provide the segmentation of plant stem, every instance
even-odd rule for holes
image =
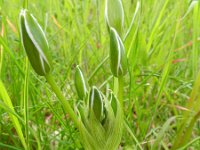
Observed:
[[[23,7],[24,9],[28,9],[28,0],[24,0]]]
[[[24,108],[24,112],[25,128],[25,133],[26,137],[27,149],[29,149],[29,129],[28,122],[29,118],[28,105],[28,86],[29,70],[29,64],[28,59],[26,56],[25,63],[26,64],[25,67],[26,73],[24,81],[24,94],[23,92],[24,96],[23,94]]]
[[[114,86],[113,91],[115,95],[118,95],[118,78],[114,77],[113,78],[114,82]]]
[[[4,55],[3,51],[3,47],[0,43],[0,78],[1,76],[3,63],[3,55]],[[1,29],[0,35],[3,37],[4,35],[4,26],[3,21],[0,23]]]
[[[198,40],[198,34],[199,34],[198,32],[199,28],[198,21],[195,20],[198,20],[199,16],[199,7],[198,3],[194,6],[193,19],[193,38],[192,53],[192,63],[193,71],[192,69],[193,77],[194,78],[196,78],[198,71],[197,73],[198,67],[198,55],[199,57],[198,50],[198,43],[197,38]]]
[[[118,79],[118,98],[123,109],[123,86],[124,88],[123,76],[119,76]]]
[[[65,112],[68,113],[71,118],[77,127],[79,128],[79,124],[80,124],[78,119],[76,115],[71,107],[69,103],[65,98],[56,84],[51,74],[48,74],[45,76],[47,81],[51,87],[53,91],[56,95],[62,104],[63,107]]]

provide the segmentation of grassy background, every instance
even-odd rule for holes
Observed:
[[[196,7],[192,8],[188,0],[166,0],[162,1],[158,0],[141,0],[140,7],[129,34],[124,41],[129,61],[129,73],[125,78],[125,95],[124,100],[125,104],[126,124],[122,141],[121,147],[125,149],[139,149],[138,144],[145,149],[152,149],[152,144],[165,127],[164,124],[168,119],[182,114],[185,110],[185,105],[188,100],[196,77],[199,69],[199,42],[198,38],[200,30],[200,10]],[[45,32],[50,46],[50,53],[53,59],[53,74],[56,78],[56,81],[71,104],[75,106],[77,102],[77,96],[74,85],[74,67],[79,64],[87,77],[90,85],[96,85],[101,88],[103,92],[113,87],[113,82],[109,65],[109,61],[104,59],[109,55],[109,36],[104,17],[104,12],[105,2],[98,0],[30,0],[28,8],[38,20]],[[0,76],[12,100],[14,106],[17,113],[23,120],[28,122],[28,126],[21,124],[23,131],[27,134],[26,139],[32,149],[81,149],[81,146],[78,133],[69,119],[67,115],[63,115],[63,110],[57,99],[51,91],[49,87],[45,82],[44,78],[37,76],[31,67],[27,62],[26,55],[20,43],[19,32],[19,12],[23,5],[23,0],[0,0],[1,27],[3,26],[4,35],[0,39],[1,48],[0,71]],[[22,149],[22,146],[8,115],[6,107],[1,106],[0,111],[0,149],[6,149],[7,146],[11,149]],[[137,0],[123,0],[123,4],[125,12],[125,33],[129,29],[136,9]],[[169,130],[165,133],[159,141],[159,148],[168,149],[173,142],[177,128],[175,124],[168,125]],[[192,139],[198,139],[200,134],[200,125],[198,121],[193,130]],[[200,149],[200,141],[193,143],[190,147],[194,149]],[[96,73],[95,70],[99,64],[102,64]],[[24,117],[27,112],[27,118]]]

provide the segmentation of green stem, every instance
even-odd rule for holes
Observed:
[[[119,76],[121,77],[118,77],[118,98],[123,109],[123,89],[124,87],[123,76]]]
[[[193,42],[192,49],[192,65],[193,69],[192,72],[193,70],[192,74],[193,72],[193,77],[196,78],[198,71],[197,73],[198,67],[198,42],[197,40],[199,32],[198,34],[199,27],[198,22],[199,21],[197,21],[199,17],[199,7],[197,2],[197,6],[196,4],[194,8],[193,19],[193,40],[192,44]]]
[[[1,77],[2,72],[3,60],[3,55],[4,57],[3,49],[3,45],[0,44],[0,79]],[[0,34],[3,38],[4,34],[4,27],[3,20],[0,22],[0,28],[1,26],[0,32]],[[1,18],[3,19],[5,18]]]
[[[45,76],[47,81],[50,85],[52,89],[62,104],[63,107],[65,112],[68,113],[71,118],[77,127],[79,128],[79,124],[80,124],[78,119],[76,115],[71,107],[69,103],[65,98],[56,84],[51,74],[48,74]]]
[[[29,70],[29,65],[28,58],[25,59],[25,65],[26,63],[25,67],[26,73],[24,81],[24,97],[23,95],[24,103],[24,112],[25,128],[25,133],[26,137],[27,149],[29,149],[29,129],[28,122],[29,118],[28,105],[28,86]]]
[[[118,95],[118,78],[114,77],[113,78],[114,82],[114,86],[113,91],[115,95]]]
[[[186,128],[186,132],[184,136],[183,140],[181,140],[181,142],[179,146],[179,147],[183,145],[187,144],[188,141],[190,141],[190,138],[192,134],[193,128],[195,124],[200,116],[200,111],[198,112],[197,113],[192,119],[189,124],[190,125]]]
[[[24,0],[23,7],[24,9],[28,9],[28,0]]]

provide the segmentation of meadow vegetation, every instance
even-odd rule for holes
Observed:
[[[0,135],[0,149],[12,149],[16,150],[27,149],[60,149],[87,149],[91,150],[108,149],[141,150],[169,150],[200,149],[200,124],[199,120],[200,114],[200,65],[199,61],[200,37],[200,2],[196,0],[122,0],[124,16],[120,16],[120,11],[113,10],[111,16],[119,19],[124,18],[124,25],[121,29],[119,24],[113,26],[105,12],[106,0],[10,0],[0,0]],[[33,38],[38,42],[48,57],[31,57],[34,56],[26,52],[30,49],[36,49],[32,44],[26,45],[27,38],[31,41]],[[28,9],[27,15],[32,14],[36,19],[43,32],[34,32],[39,30],[38,25],[32,26],[34,30],[25,31],[27,23],[22,22],[26,13],[23,8]],[[42,51],[35,51],[35,56],[40,55]],[[104,130],[110,133],[104,135]],[[116,56],[115,48],[119,51]],[[42,58],[45,64],[41,64]],[[31,31],[33,37],[29,36]],[[29,21],[33,21],[30,16]]]

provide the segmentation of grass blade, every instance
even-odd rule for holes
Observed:
[[[153,148],[151,149],[155,150],[153,149],[158,149],[159,144],[162,140],[167,130],[169,129],[172,122],[175,121],[176,117],[172,117],[168,119],[165,123],[161,129],[161,130],[157,135],[157,137],[153,145]]]
[[[191,111],[186,111],[183,116],[183,119],[179,126],[179,131],[178,129],[177,135],[174,141],[173,148],[174,149],[176,149],[186,144],[186,143],[190,138],[190,136],[192,132],[193,127],[197,120],[200,116],[200,73],[199,73],[196,81],[195,82],[190,98],[190,99],[185,107]]]
[[[23,145],[26,150],[27,148],[27,147],[24,137],[20,124],[18,119],[15,115],[11,114],[9,114],[13,124],[20,139],[22,144]],[[7,106],[9,108],[14,112],[15,112],[12,102],[4,86],[4,85],[0,79],[0,96],[3,100],[4,102]]]

